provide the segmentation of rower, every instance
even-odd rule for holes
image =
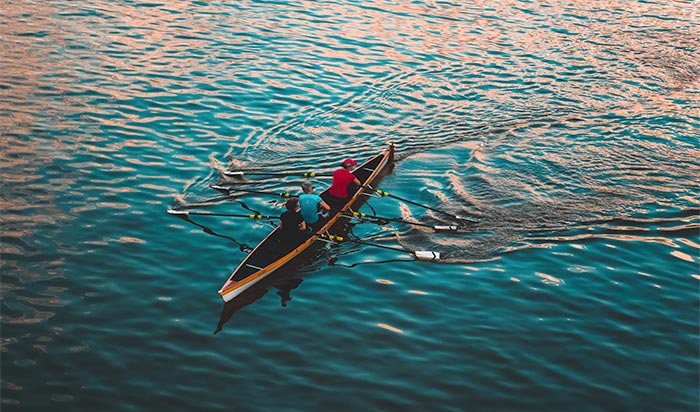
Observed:
[[[340,168],[334,171],[333,176],[332,183],[328,191],[327,201],[335,212],[344,206],[349,196],[348,189],[351,183],[353,183],[359,187],[361,183],[350,170],[359,163],[349,158],[347,158],[341,163]]]
[[[285,202],[286,211],[281,214],[279,226],[281,235],[280,240],[281,246],[285,249],[297,244],[302,239],[302,235],[306,232],[307,227],[299,211],[299,202],[297,198],[291,198]]]
[[[306,181],[302,185],[303,194],[299,195],[299,203],[301,210],[301,214],[307,226],[315,232],[322,227],[325,223],[328,217],[328,213],[323,213],[319,216],[319,208],[323,208],[327,211],[330,210],[330,206],[319,196],[313,193],[314,192],[314,188],[311,182]]]

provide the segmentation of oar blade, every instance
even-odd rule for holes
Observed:
[[[179,216],[187,216],[189,215],[189,211],[187,210],[180,210],[168,209],[167,212],[169,214]]]
[[[436,232],[445,231],[457,231],[458,229],[458,227],[454,225],[437,225],[439,226],[434,226],[433,228]]]
[[[414,253],[415,257],[419,260],[432,261],[440,260],[440,254],[439,252],[429,251],[415,251]]]

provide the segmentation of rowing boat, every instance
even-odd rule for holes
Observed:
[[[337,234],[346,226],[348,214],[356,210],[367,200],[366,188],[375,183],[393,166],[394,147],[392,143],[389,148],[371,158],[359,166],[352,172],[361,183],[360,187],[348,188],[348,201],[338,210],[332,210],[332,214],[324,225],[315,232],[310,232],[302,237],[296,242],[290,245],[282,237],[280,228],[276,228],[263,239],[245,258],[233,272],[218,292],[224,301],[228,302],[275,271],[283,267],[290,267],[297,263],[301,263],[308,252],[315,250]],[[324,199],[328,199],[328,188],[319,195]]]

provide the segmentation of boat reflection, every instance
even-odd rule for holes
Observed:
[[[213,333],[216,334],[222,330],[225,323],[227,323],[236,312],[244,307],[253,303],[266,295],[271,288],[277,289],[277,294],[281,300],[281,306],[285,307],[292,298],[291,291],[299,286],[303,280],[299,278],[285,279],[267,279],[253,286],[230,301],[224,304],[216,330]]]
[[[216,334],[222,330],[224,325],[228,322],[237,311],[255,302],[263,297],[272,289],[276,289],[276,293],[280,298],[280,303],[282,307],[286,307],[288,302],[292,299],[291,291],[299,286],[303,282],[303,278],[279,277],[279,274],[265,279],[224,304],[216,330],[213,332]],[[322,265],[346,267],[349,268],[365,265],[385,264],[389,263],[411,261],[414,259],[390,259],[378,261],[364,262],[358,262],[347,264],[337,262],[342,255],[324,255],[320,254],[315,256],[311,262],[304,267],[307,269],[295,270],[285,276],[303,276],[318,269]]]

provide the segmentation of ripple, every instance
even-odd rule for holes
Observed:
[[[685,253],[678,251],[675,251],[671,252],[671,255],[677,258],[691,263],[695,262],[695,259],[691,256]]]
[[[404,331],[395,327],[386,324],[380,323],[376,325],[379,327],[399,334],[404,334]]]
[[[539,273],[535,273],[535,275],[541,278],[543,283],[554,286],[560,286],[564,284],[565,283],[563,280],[547,274],[537,272]]]

